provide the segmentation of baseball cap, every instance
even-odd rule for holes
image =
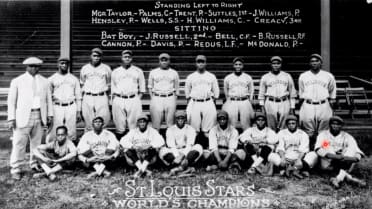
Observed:
[[[243,64],[244,62],[244,61],[242,57],[237,57],[233,59],[233,63],[237,62],[238,61],[242,62]]]
[[[23,62],[22,64],[27,65],[39,65],[43,64],[43,61],[40,59],[36,57],[28,57],[30,58],[26,58]]]
[[[264,113],[260,112],[256,112],[255,116],[255,120],[256,120],[260,117],[264,118],[266,121],[266,115]]]
[[[282,62],[282,58],[279,56],[274,56],[272,57],[271,57],[270,61],[273,62],[273,61],[277,61]]]
[[[329,122],[330,124],[335,121],[337,121],[341,123],[342,124],[344,124],[344,122],[342,118],[338,116],[332,116],[329,120]]]
[[[58,62],[63,61],[71,62],[69,61],[71,60],[67,57],[61,57],[63,56],[59,57]]]
[[[103,54],[103,51],[99,48],[94,48],[90,51],[93,53],[97,53],[101,55]]]
[[[312,58],[316,58],[321,61],[322,61],[322,59],[321,55],[317,54],[311,54],[310,56],[310,60]]]
[[[197,55],[196,60],[195,58],[196,61],[201,60],[206,61],[207,60],[205,56],[203,55]]]
[[[123,50],[122,53],[122,55],[127,54],[131,55],[132,57],[133,53],[131,50]]]
[[[104,121],[103,117],[99,116],[95,116],[97,117],[94,117],[92,121],[94,121],[98,119],[102,121],[103,123]]]
[[[186,112],[182,110],[178,110],[177,112],[176,110],[175,117],[175,118],[182,117],[186,117],[187,116]]]
[[[137,121],[142,119],[146,119],[144,120],[149,121],[149,119],[146,113],[141,113],[137,119]]]
[[[286,120],[286,124],[289,120],[293,120],[297,121],[298,120],[296,116],[294,115],[289,115],[287,116],[285,122]]]
[[[223,117],[228,118],[228,113],[226,111],[222,110],[218,112],[217,115],[217,119]]]
[[[159,60],[163,59],[164,58],[169,60],[170,59],[170,55],[166,53],[163,53],[159,55]]]

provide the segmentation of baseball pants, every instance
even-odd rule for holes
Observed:
[[[229,164],[236,162],[238,162],[240,165],[245,158],[245,153],[239,150],[236,150],[234,153],[233,152],[229,161]],[[206,161],[207,165],[218,165],[218,161],[213,152],[209,152],[206,157]],[[219,152],[222,159],[223,159],[226,157],[228,150],[224,149],[219,149]]]
[[[10,171],[12,174],[21,172],[21,167],[24,163],[26,152],[26,147],[29,139],[30,141],[30,166],[36,164],[36,160],[35,160],[32,152],[37,146],[41,144],[41,140],[43,135],[43,128],[41,120],[41,115],[40,111],[31,111],[28,123],[26,127],[20,128],[16,127],[13,133],[12,148],[10,159],[10,165],[11,169]]]
[[[44,157],[54,160],[60,159],[61,157],[57,155],[54,151],[42,151],[40,152]],[[70,167],[75,161],[73,158],[72,160],[61,162],[57,164],[60,164],[62,168]],[[56,165],[57,163],[49,163],[45,162],[41,159],[35,156],[36,160],[37,160],[38,164],[42,164],[44,163],[50,167],[52,167]]]
[[[264,106],[265,108],[267,120],[267,124],[271,129],[275,131],[279,129],[284,129],[285,127],[285,119],[289,113],[290,109],[290,100],[288,99],[285,101],[277,102],[266,99]]]
[[[331,116],[332,118],[333,113],[332,109],[328,101],[323,104],[309,104],[305,101],[300,109],[299,115],[300,119],[300,123],[304,131],[311,137],[318,133],[322,130],[325,130],[329,128],[329,120]]]
[[[224,110],[228,113],[229,119],[230,124],[234,126],[235,127],[237,126],[239,115],[240,117],[240,122],[242,126],[243,130],[245,130],[250,127],[251,127],[251,121],[254,116],[254,111],[252,106],[249,100],[247,99],[243,101],[237,101],[227,100],[225,103],[222,108]]]
[[[140,98],[137,96],[133,97],[135,98],[127,98],[129,99],[118,97],[114,97],[112,105],[112,109],[113,119],[116,129],[117,134],[122,134],[125,132],[127,125],[129,129],[133,129],[136,128],[137,123],[137,119],[142,112],[142,106]]]
[[[159,152],[159,158],[163,161],[165,165],[169,165],[173,163],[175,164],[179,164],[182,162],[175,162],[174,160],[178,158],[181,154],[187,158],[190,164],[194,163],[201,157],[203,153],[203,149],[201,145],[197,144],[196,144],[192,146],[190,150],[186,150],[185,148],[178,149],[174,148],[162,147]]]
[[[135,164],[138,160],[143,161],[145,160],[149,162],[150,165],[155,163],[157,159],[157,152],[155,148],[150,148],[148,149],[139,151],[135,149],[129,149],[124,152],[124,155],[126,159],[128,165],[132,166],[133,168],[135,165]]]
[[[174,124],[174,116],[176,109],[176,98],[174,95],[168,97],[152,96],[150,106],[150,111],[152,123],[152,127],[158,130],[160,129],[161,123],[163,118],[164,118],[167,125],[167,127],[169,127]]]
[[[56,137],[56,128],[63,125],[67,127],[68,131],[68,137],[73,143],[76,139],[76,114],[77,108],[76,103],[72,104],[67,106],[63,106],[54,104],[53,107],[54,113],[52,130],[50,132],[47,137],[47,142],[53,141]]]
[[[216,117],[217,111],[214,103],[212,99],[209,100],[204,102],[198,102],[191,99],[188,104],[186,109],[187,113],[187,118],[191,126],[198,132],[200,132],[200,128],[203,132],[207,133],[215,124],[216,122]]]
[[[291,153],[286,152],[285,154],[286,162],[289,164],[294,166],[299,169],[303,168],[305,163],[310,166],[308,162],[310,162],[313,167],[313,164],[310,159],[312,158],[312,154],[306,153],[302,159],[301,161],[298,161],[300,153],[295,154],[295,152],[291,151],[289,152]],[[276,166],[280,166],[280,164],[282,160],[279,154],[277,153],[272,153],[269,160],[272,163]],[[297,155],[298,157],[295,156]]]
[[[99,96],[85,95],[83,96],[82,105],[82,113],[84,118],[85,126],[86,131],[92,130],[92,122],[93,118],[97,116],[101,116],[104,120],[105,127],[109,122],[110,118],[109,101],[107,95]]]

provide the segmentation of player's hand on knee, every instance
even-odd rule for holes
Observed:
[[[16,127],[16,121],[15,120],[12,120],[8,121],[8,129],[11,130],[15,129]]]

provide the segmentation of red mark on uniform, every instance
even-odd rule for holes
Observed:
[[[321,146],[323,147],[321,148],[327,149],[329,146],[330,145],[328,140],[324,139],[326,140],[323,140],[323,142]]]

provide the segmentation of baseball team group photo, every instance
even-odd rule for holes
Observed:
[[[361,34],[366,31],[346,20],[353,18],[341,12],[352,6],[361,10],[359,18],[369,15],[372,8],[369,2],[332,2],[325,0],[315,5],[308,3],[295,3],[289,0],[282,3],[234,1],[230,2],[162,1],[112,1],[107,4],[102,1],[0,1],[6,15],[14,15],[2,24],[0,46],[4,53],[0,62],[0,162],[0,189],[4,194],[0,201],[1,208],[372,208],[371,190],[372,158],[370,98],[372,94],[372,77],[367,69],[371,67],[368,35],[360,37],[365,45],[341,44],[351,32],[339,37],[335,35],[345,23]],[[217,9],[219,16],[214,17],[211,9]],[[20,34],[26,34],[32,30],[32,35],[22,38]],[[312,32],[308,26],[316,26],[320,28]],[[357,46],[361,52],[353,54]],[[317,9],[318,16],[310,12]]]

